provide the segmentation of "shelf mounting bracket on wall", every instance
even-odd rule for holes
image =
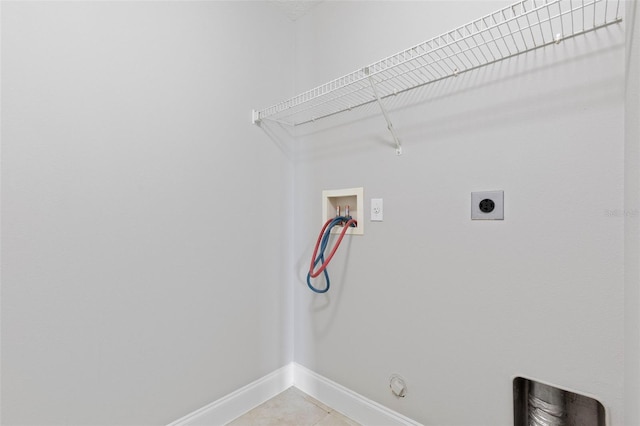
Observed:
[[[375,82],[373,78],[369,73],[369,69],[368,67],[364,70],[366,75],[368,75],[368,79],[371,85],[372,90],[375,97],[377,101],[383,115],[387,123],[387,127],[391,134],[396,145],[396,155],[402,155],[402,147],[399,140],[392,123],[380,96],[377,89]]]

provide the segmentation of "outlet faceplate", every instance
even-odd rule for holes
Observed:
[[[372,222],[375,221],[379,221],[379,222],[383,221],[383,199],[371,199],[371,212],[370,219]]]
[[[324,190],[322,193],[323,224],[330,218],[335,217],[339,206],[341,215],[345,215],[345,208],[349,205],[349,215],[353,217],[357,222],[357,226],[348,228],[347,235],[364,235],[364,191],[362,187],[354,188],[334,190]],[[339,225],[332,229],[331,233],[339,233],[343,230]]]
[[[486,191],[482,192],[471,192],[471,220],[504,220],[504,191]]]

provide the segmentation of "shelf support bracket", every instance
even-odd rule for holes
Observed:
[[[259,126],[261,122],[260,115],[258,111],[254,110],[252,110],[252,124]]]
[[[391,134],[396,145],[396,155],[402,155],[402,146],[393,126],[385,107],[384,106],[377,90],[377,87],[371,75],[368,78],[372,88],[373,92],[384,117],[387,123],[387,127]],[[365,69],[365,73],[368,74],[369,69]]]

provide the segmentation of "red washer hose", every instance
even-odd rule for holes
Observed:
[[[343,226],[343,228],[338,239],[334,245],[329,255],[318,269],[319,270],[313,271],[314,265],[319,247],[326,229],[335,219],[335,218],[327,221],[324,225],[320,232],[315,246],[310,265],[309,271],[309,275],[313,278],[315,278],[321,274],[326,268],[329,264],[341,243],[348,229],[352,225],[357,226],[357,221],[353,219],[349,219]]]

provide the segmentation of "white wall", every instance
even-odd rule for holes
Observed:
[[[292,93],[293,26],[280,12],[263,2],[2,2],[2,424],[166,424],[292,361],[290,293],[292,165],[281,148],[265,140],[262,130],[250,124],[250,109]]]
[[[637,208],[637,162],[628,153],[637,152],[636,99],[627,96],[627,136],[623,134],[625,55],[622,26],[616,26],[418,91],[393,103],[391,114],[404,145],[405,156],[396,157],[382,118],[373,107],[299,130],[294,171],[285,132],[276,127],[262,130],[249,124],[249,110],[294,95],[289,83],[295,78],[298,93],[508,4],[504,2],[325,2],[295,24],[296,32],[286,18],[264,2],[2,2],[2,423],[10,424],[165,424],[226,394],[292,360],[293,331],[298,363],[428,425],[511,425],[511,378],[520,374],[595,396],[606,405],[612,424],[620,424],[638,389],[628,374],[637,374],[637,363],[623,361],[624,341],[636,336],[638,300],[622,300],[637,289],[637,241],[628,237],[638,222],[607,213]],[[385,199],[385,222],[367,224],[366,236],[349,238],[332,264],[333,289],[325,296],[312,295],[303,281],[320,220],[320,190],[364,185],[366,205],[373,196]],[[471,190],[505,189],[506,221],[499,223],[474,223],[468,217]],[[387,388],[390,373],[400,372],[410,384],[407,399],[394,400]],[[292,316],[290,266],[295,265],[295,322]],[[628,409],[626,425],[638,418],[637,410]]]
[[[596,397],[606,408],[612,425],[624,423],[624,218],[618,214],[624,208],[624,26],[617,25],[422,89],[392,103],[390,114],[404,146],[404,156],[396,157],[383,119],[373,107],[301,129],[298,134],[295,179],[295,362],[427,425],[512,425],[512,378],[520,375]],[[505,2],[325,2],[297,23],[297,92],[311,88],[509,4]],[[304,281],[312,246],[321,223],[321,190],[364,186],[366,210],[371,198],[384,198],[385,221],[366,224],[365,236],[349,238],[331,264],[332,290],[326,295],[311,294]],[[470,191],[504,189],[506,219],[502,222],[472,222],[469,217]],[[388,377],[395,372],[405,376],[410,391],[405,399],[396,400],[388,390]]]
[[[640,8],[637,1],[628,2],[625,18],[626,36],[626,79],[625,122],[625,288],[625,425],[640,425],[640,221]]]

